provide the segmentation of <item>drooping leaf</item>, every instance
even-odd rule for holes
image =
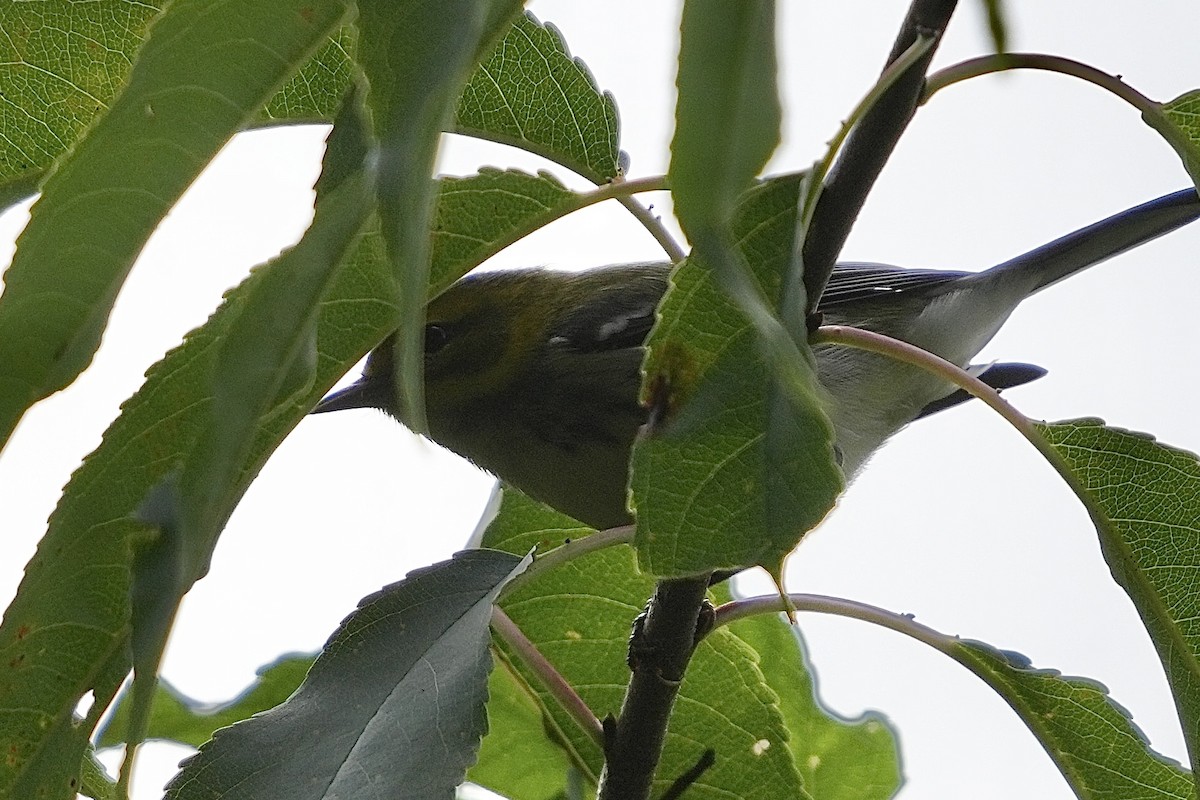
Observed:
[[[0,740],[5,752],[15,754],[14,760],[0,760],[0,796],[14,786],[34,786],[45,777],[68,792],[69,776],[77,772],[91,726],[72,724],[70,715],[82,695],[94,690],[94,726],[128,673],[129,539],[141,530],[130,516],[150,488],[186,456],[209,417],[214,363],[233,322],[264,273],[259,269],[230,293],[215,315],[149,371],[144,384],[68,484],[0,629]],[[338,270],[318,318],[316,374],[308,391],[288,399],[261,420],[237,483],[241,493],[270,453],[329,387],[388,333],[395,313],[394,286],[379,234],[367,228]],[[436,293],[513,239],[512,229],[525,230],[573,206],[574,196],[546,177],[507,172],[445,181],[448,198],[435,213],[431,291]],[[60,735],[75,740],[75,752],[62,752],[50,744]]]
[[[717,229],[728,224],[741,194],[752,185],[778,143],[782,114],[776,85],[775,12],[773,0],[749,0],[731,6],[718,0],[686,0],[681,25],[675,134],[673,139],[670,177],[676,212],[689,239],[698,229]]]
[[[178,0],[158,19],[129,76],[129,82],[105,114],[62,160],[46,183],[21,236],[0,297],[0,443],[4,442],[29,405],[71,383],[93,356],[120,287],[141,248],[167,211],[226,141],[256,113],[278,85],[307,59],[349,12],[345,0],[255,0],[251,2]]]
[[[1200,756],[1200,594],[1197,590],[1197,570],[1200,566],[1200,462],[1194,454],[1157,444],[1150,436],[1106,427],[1096,419],[1040,425],[1039,429],[1071,467],[1073,476],[1096,526],[1102,551],[1115,580],[1131,598],[1158,652],[1169,681],[1195,770]]]
[[[430,275],[429,231],[435,194],[432,176],[440,134],[451,120],[454,105],[472,70],[520,7],[520,0],[422,0],[401,4],[386,0],[359,0],[359,62],[372,89],[367,97],[379,145],[377,189],[381,228],[396,282],[399,306],[395,320],[395,392],[400,414],[416,432],[426,432],[422,367],[424,312]]]
[[[641,567],[656,575],[675,575],[756,564],[773,568],[830,509],[843,481],[832,457],[832,429],[824,414],[812,375],[804,386],[780,387],[787,377],[777,374],[745,315],[721,288],[711,272],[690,259],[674,274],[673,285],[660,309],[661,321],[652,334],[646,367],[652,411],[666,422],[652,427],[634,449],[632,487],[638,518],[638,551]],[[778,296],[781,271],[789,264],[799,178],[792,176],[770,181],[746,194],[732,226],[736,244],[766,296]],[[805,408],[789,405],[792,388],[803,392],[811,404]]]
[[[1128,712],[1112,699],[1103,685],[1085,678],[1062,677],[1057,671],[1032,668],[1028,660],[1019,654],[999,650],[979,642],[946,639],[946,651],[994,687],[1029,726],[1080,800],[1114,800],[1118,798],[1169,798],[1183,800],[1197,797],[1192,777],[1179,764],[1154,752],[1143,734],[1130,719]]]
[[[426,800],[451,797],[474,759],[486,727],[487,676],[491,669],[489,626],[494,599],[504,584],[527,565],[528,559],[490,550],[463,551],[452,559],[411,573],[406,579],[364,599],[358,610],[345,620],[311,668],[302,686],[287,702],[260,715],[220,731],[189,760],[167,786],[167,797],[173,800],[240,798],[299,800],[366,796]]]
[[[365,161],[369,148],[358,92],[352,92],[330,135],[312,223],[299,242],[270,263],[245,298],[244,305],[227,334],[214,364],[208,420],[184,462],[180,483],[185,585],[179,596],[206,572],[217,537],[242,493],[241,479],[261,417],[293,397],[307,395],[315,382],[317,347],[317,314],[340,264],[351,253],[374,208],[374,174]]]
[[[733,6],[714,0],[688,0],[684,6],[677,85],[679,90],[670,177],[677,216],[693,246],[692,257],[677,274],[678,290],[669,296],[661,312],[664,320],[653,335],[647,368],[655,425],[634,458],[634,492],[639,511],[639,557],[644,568],[659,575],[677,575],[759,563],[778,576],[785,556],[806,531],[824,517],[841,487],[830,445],[831,427],[823,409],[804,322],[805,299],[802,280],[789,276],[796,215],[767,242],[789,249],[785,260],[766,263],[739,236],[739,229],[765,241],[745,219],[755,219],[742,198],[778,144],[781,112],[776,84],[775,11],[773,0],[758,0]],[[719,318],[730,334],[718,343],[703,318]],[[667,463],[691,465],[686,475],[664,468]]]

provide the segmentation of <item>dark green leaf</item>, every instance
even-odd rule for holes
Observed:
[[[175,800],[233,798],[305,800],[309,798],[376,797],[425,799],[451,798],[476,755],[486,724],[487,676],[491,669],[489,624],[494,600],[504,584],[527,564],[529,560],[487,549],[461,552],[451,560],[410,573],[406,579],[366,598],[329,641],[299,690],[285,704],[221,731],[183,766],[167,787],[167,797]]]
[[[174,741],[197,748],[210,739],[215,731],[281,704],[299,687],[315,659],[315,655],[289,655],[259,669],[257,681],[236,698],[217,707],[186,697],[167,682],[160,680],[156,688],[145,738]],[[107,723],[96,735],[97,748],[111,747],[126,742],[130,709],[127,691],[119,699]]]

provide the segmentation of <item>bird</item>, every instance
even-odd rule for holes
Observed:
[[[631,449],[650,412],[639,401],[644,344],[671,279],[669,261],[604,266],[575,273],[537,268],[471,273],[429,302],[424,333],[424,387],[429,437],[523,492],[593,528],[604,529],[632,523],[627,486]],[[915,269],[859,262],[836,264],[816,308],[825,323],[859,327],[908,342],[963,367],[995,389],[1011,388],[1044,376],[1042,367],[1016,362],[970,363],[1025,298],[1076,273],[1200,218],[1200,199],[1191,187],[1138,205],[983,271]],[[946,381],[883,356],[823,342],[813,347],[817,378],[826,393],[836,453],[847,481],[852,480],[879,447],[907,424],[970,399]],[[363,407],[379,409],[404,423],[395,392],[392,336],[371,351],[359,380],[319,401],[313,414]]]

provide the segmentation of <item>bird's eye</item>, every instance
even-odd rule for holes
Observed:
[[[444,328],[436,324],[431,324],[425,325],[424,336],[424,351],[427,356],[435,354],[443,348],[447,343],[449,339],[449,335]]]

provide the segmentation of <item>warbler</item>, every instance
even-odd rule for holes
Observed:
[[[669,282],[670,263],[612,265],[578,273],[533,269],[469,274],[427,306],[424,376],[429,437],[533,497],[600,530],[631,522],[627,489],[631,447],[649,412],[638,401],[644,345]],[[1046,370],[1023,363],[969,364],[1022,300],[1047,286],[1199,218],[1200,200],[1191,188],[1134,207],[982,272],[906,269],[877,264],[837,264],[816,309],[827,323],[861,327],[909,342],[968,369],[996,389],[1008,388],[1040,377]],[[824,344],[814,347],[818,379],[827,392],[841,468],[850,480],[876,449],[910,422],[968,399],[949,384],[918,369],[853,348]],[[313,413],[363,407],[379,408],[403,422],[394,393],[393,344],[390,338],[373,350],[358,381],[320,401]]]

